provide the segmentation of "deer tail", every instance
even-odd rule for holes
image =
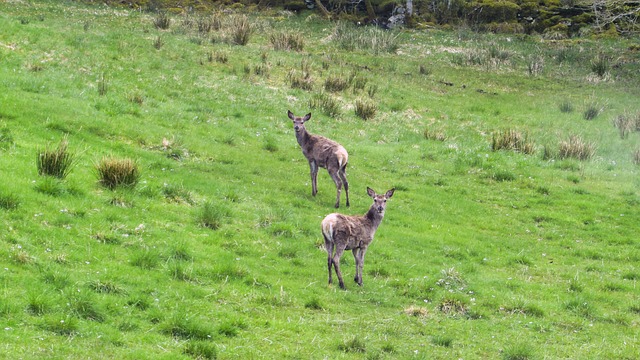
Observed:
[[[340,169],[341,169],[345,168],[348,162],[348,154],[346,150],[344,147],[340,147],[336,154],[337,156],[338,164]]]
[[[337,219],[335,215],[337,214],[331,214],[327,216],[326,216],[322,222],[322,232],[325,239],[325,241],[333,243],[334,241],[334,231]]]

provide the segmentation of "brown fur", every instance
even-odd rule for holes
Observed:
[[[329,285],[332,283],[332,266],[334,267],[338,277],[340,288],[345,288],[340,268],[340,258],[345,250],[352,250],[355,259],[356,269],[356,273],[354,280],[358,285],[362,286],[362,273],[365,254],[369,245],[373,240],[375,233],[383,218],[386,207],[386,201],[394,194],[394,189],[389,190],[383,195],[378,195],[371,188],[367,188],[368,195],[373,198],[373,203],[366,214],[362,216],[351,216],[334,213],[327,215],[322,222],[322,231],[328,256]]]
[[[348,154],[345,148],[336,142],[327,138],[317,135],[310,134],[303,124],[311,118],[311,112],[303,117],[298,117],[288,110],[288,116],[293,122],[297,140],[302,150],[303,154],[309,162],[312,185],[312,195],[315,196],[317,192],[317,175],[319,167],[326,168],[335,183],[337,190],[337,195],[335,207],[339,207],[341,191],[342,186],[344,185],[346,196],[346,206],[349,206],[348,182],[346,176],[346,169],[348,161]]]

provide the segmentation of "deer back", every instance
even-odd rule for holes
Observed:
[[[333,213],[326,216],[322,223],[322,229],[323,233],[332,235],[329,237],[335,244],[346,244],[346,249],[348,250],[361,247],[365,247],[369,245],[373,239],[377,227],[372,223],[370,219],[365,216],[350,216],[337,213]]]

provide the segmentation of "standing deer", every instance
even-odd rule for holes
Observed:
[[[345,289],[344,283],[340,269],[340,258],[345,250],[352,250],[355,259],[356,273],[354,280],[359,286],[362,286],[362,276],[364,257],[368,247],[373,240],[374,235],[384,216],[387,199],[391,198],[395,189],[388,190],[384,195],[377,194],[371,188],[367,187],[367,192],[369,196],[373,198],[373,203],[366,214],[363,216],[350,216],[334,213],[327,215],[322,222],[322,231],[328,256],[328,282],[332,285],[332,264],[335,269],[339,282],[340,288]]]
[[[348,182],[346,176],[346,170],[348,159],[348,154],[345,148],[336,142],[321,136],[310,134],[306,129],[304,123],[311,118],[311,112],[302,117],[298,117],[288,110],[288,116],[293,122],[296,137],[304,155],[309,162],[313,196],[317,195],[317,179],[318,167],[326,168],[335,183],[337,190],[337,195],[335,207],[339,207],[342,186],[344,185],[346,196],[346,207],[350,206],[349,201]]]

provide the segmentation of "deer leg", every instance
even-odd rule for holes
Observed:
[[[349,207],[350,205],[349,201],[349,197],[348,182],[346,176],[346,165],[347,167],[346,163],[339,171],[338,173],[344,185],[346,196],[346,206]]]
[[[340,197],[341,195],[342,181],[339,176],[338,171],[332,172],[331,171],[329,172],[332,178],[333,179],[337,189],[337,195],[336,199],[335,208],[339,208]]]
[[[357,255],[356,264],[357,269],[356,272],[358,276],[357,280],[356,278],[356,283],[360,286],[364,285],[363,284],[362,276],[363,272],[363,267],[365,254],[367,249],[365,248],[361,248],[358,253]]]
[[[317,179],[318,167],[315,161],[311,161],[309,162],[310,168],[310,173],[312,184],[312,196],[315,196],[317,193]]]
[[[334,244],[325,237],[325,248],[327,252],[328,256],[328,284],[332,284],[332,265],[333,261],[332,257]]]
[[[336,246],[336,250],[335,254],[332,259],[333,264],[339,281],[340,288],[345,289],[346,289],[344,283],[340,268],[340,259],[345,249],[345,246]]]
[[[354,281],[359,284],[360,283],[359,280],[361,277],[360,273],[359,272],[360,267],[359,264],[359,258],[360,248],[354,248],[352,251],[355,261],[355,266],[356,270],[354,278]]]

